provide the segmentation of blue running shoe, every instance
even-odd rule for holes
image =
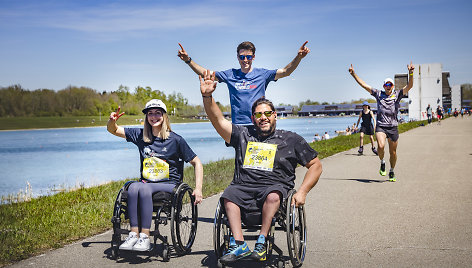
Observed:
[[[251,259],[257,261],[266,261],[267,257],[266,256],[266,250],[267,252],[265,237],[262,235],[260,235],[255,245],[255,248],[251,255]]]
[[[251,251],[248,246],[246,242],[245,243],[241,245],[237,245],[235,239],[231,236],[230,241],[229,248],[225,255],[220,258],[220,262],[223,264],[227,264],[232,263],[238,260],[248,256],[251,255]]]

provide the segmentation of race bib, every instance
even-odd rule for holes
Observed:
[[[272,171],[276,152],[277,148],[277,144],[271,144],[256,142],[249,142],[247,146],[246,154],[244,159],[243,168],[257,169],[262,170]]]
[[[143,178],[144,178],[151,181],[157,181],[170,178],[169,177],[169,167],[168,163],[161,159],[156,157],[151,157],[149,158],[145,158],[143,162]]]

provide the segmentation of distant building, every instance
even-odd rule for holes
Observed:
[[[293,106],[277,106],[275,107],[277,114],[277,116],[281,117],[285,117],[293,115]]]
[[[460,110],[461,108],[462,98],[461,89],[461,85],[456,85],[452,87],[451,94],[451,110],[454,111],[454,109]]]
[[[329,116],[352,115],[358,115],[362,109],[362,104],[332,104],[330,105],[306,105],[302,106],[302,107],[298,113],[299,116]],[[408,104],[404,102],[400,102],[400,113],[408,113]],[[377,103],[369,103],[370,108],[375,114],[377,111]]]

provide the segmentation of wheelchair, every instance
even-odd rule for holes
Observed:
[[[274,217],[266,240],[267,256],[266,262],[271,258],[273,249],[278,254],[277,261],[277,268],[285,267],[285,263],[283,259],[283,251],[274,243],[274,235],[276,230],[282,230],[286,232],[287,243],[290,260],[294,267],[300,267],[303,263],[305,257],[307,236],[305,212],[303,205],[297,208],[290,205],[292,198],[296,192],[293,188],[288,194],[287,198],[281,202],[279,209]],[[224,210],[224,205],[221,199],[215,213],[213,233],[213,241],[215,254],[218,260],[218,267],[226,267],[219,260],[229,248],[229,241],[232,234],[228,220]],[[262,220],[262,211],[250,212],[241,210],[242,230],[255,230],[260,229]]]
[[[193,190],[187,183],[179,182],[174,188],[172,193],[166,192],[156,192],[153,196],[153,208],[152,223],[150,233],[150,238],[155,238],[150,251],[155,248],[158,238],[163,244],[162,258],[165,262],[169,261],[172,248],[179,256],[189,253],[194,242],[197,230],[198,212],[197,207],[194,203],[195,199],[192,194]],[[113,225],[113,232],[111,244],[111,255],[112,259],[117,259],[120,255],[120,251],[119,247],[123,241],[123,235],[128,235],[130,231],[130,225],[127,207],[127,191],[130,185],[137,181],[129,181],[122,187],[117,195],[114,205],[113,215],[111,221]],[[166,225],[170,222],[170,230],[172,243],[172,247],[169,244],[168,237],[162,235],[159,229],[159,225]]]

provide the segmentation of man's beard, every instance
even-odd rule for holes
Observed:
[[[270,127],[268,129],[264,130],[262,130],[257,124],[256,129],[257,131],[260,136],[264,137],[268,136],[274,132],[275,130],[276,125],[276,121],[274,120],[273,122],[269,121]]]

